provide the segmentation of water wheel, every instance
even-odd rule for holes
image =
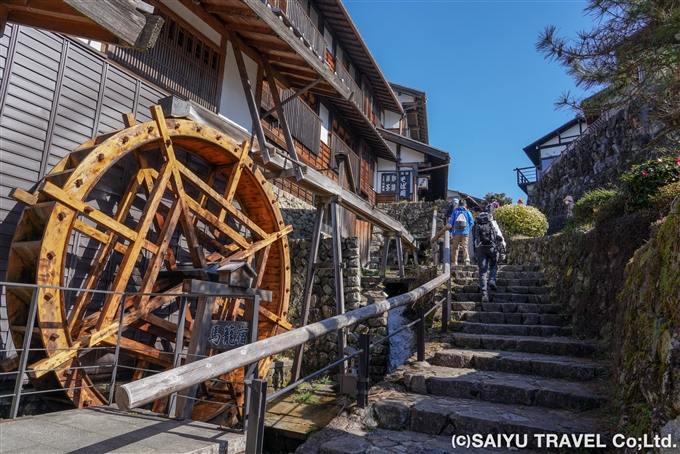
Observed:
[[[205,279],[207,267],[238,260],[245,261],[257,271],[254,287],[272,291],[272,302],[261,301],[258,328],[259,339],[276,335],[289,326],[286,322],[290,287],[289,250],[286,236],[292,229],[285,226],[270,187],[249,156],[247,143],[239,144],[210,127],[184,119],[165,119],[159,106],[151,108],[153,121],[136,125],[131,113],[125,116],[127,128],[97,137],[81,146],[57,163],[32,194],[17,191],[15,196],[26,204],[10,248],[7,281],[73,288],[77,290],[42,288],[37,291],[37,311],[29,366],[31,380],[37,389],[63,390],[49,395],[50,401],[77,407],[107,404],[107,398],[95,388],[85,365],[102,346],[110,349],[116,344],[121,309],[125,334],[120,340],[121,356],[137,366],[132,379],[140,378],[150,369],[163,370],[172,367],[172,346],[178,338],[187,346],[191,333],[191,324],[178,336],[178,298],[172,295],[182,291],[183,270],[191,269],[190,277]],[[228,422],[236,415],[235,404],[241,403],[243,371],[235,371],[201,387],[205,404],[196,403],[193,419]],[[22,346],[32,295],[31,289],[7,288],[7,307],[14,344]],[[212,319],[238,319],[244,311],[244,300],[218,297]],[[152,296],[93,293],[97,289],[125,292],[156,293]],[[266,376],[269,361],[260,361],[260,376]],[[155,409],[163,410],[164,402],[156,402]],[[187,320],[192,322],[191,311],[187,310]]]

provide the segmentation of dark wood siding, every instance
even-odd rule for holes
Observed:
[[[149,107],[167,95],[161,90],[129,74],[107,61],[105,56],[80,42],[63,36],[26,27],[8,24],[0,41],[0,158],[0,281],[5,279],[9,247],[23,206],[9,197],[9,192],[17,187],[30,191],[54,165],[73,149],[96,135],[123,127],[122,114],[134,112],[138,121],[150,121]],[[6,348],[8,342],[4,295],[0,304],[0,349]],[[94,194],[90,204],[109,211],[117,201],[116,196]],[[71,251],[91,249],[85,255],[94,255],[95,245],[77,235],[72,240]],[[107,175],[114,193],[116,185],[127,183],[124,165]],[[69,271],[69,283],[77,284],[84,274],[86,266],[81,263]]]

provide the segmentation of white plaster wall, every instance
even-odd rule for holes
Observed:
[[[384,122],[385,128],[389,129],[393,128],[397,128],[399,127],[399,123],[401,119],[401,115],[395,112],[387,111],[385,111],[385,120]]]
[[[327,145],[329,145],[329,130],[330,126],[329,121],[330,120],[329,111],[323,104],[320,104],[319,116],[322,120],[321,131],[320,136],[320,140]]]
[[[214,42],[217,46],[221,46],[221,35],[197,16],[177,0],[161,0],[161,2],[195,28],[205,35],[209,39]]]
[[[397,93],[397,98],[401,104],[406,103],[410,103],[415,102],[415,97],[411,95],[401,93]]]
[[[244,128],[248,131],[252,131],[252,121],[240,77],[235,59],[231,43],[227,43],[227,55],[225,61],[224,75],[223,82],[221,99],[218,113],[233,121]],[[245,55],[243,55],[249,79],[254,86],[257,76],[257,63]]]
[[[424,162],[424,154],[416,151],[402,145],[401,150],[401,163],[411,163],[418,162],[416,163]]]
[[[388,146],[393,152],[396,156],[397,146],[394,142],[389,141],[389,139],[386,139],[386,142]]]
[[[561,154],[562,152],[566,147],[566,145],[561,145],[563,146],[558,146],[549,148],[545,148],[541,150],[541,158],[544,158],[557,156]]]
[[[394,171],[396,166],[395,162],[386,160],[387,159],[379,158],[378,159],[376,164],[376,168],[377,172],[375,173],[382,171]]]

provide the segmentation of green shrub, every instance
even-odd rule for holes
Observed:
[[[597,189],[585,193],[575,204],[573,208],[573,215],[569,221],[570,225],[578,226],[593,223],[599,217],[601,211],[608,211],[607,209],[618,203],[618,192],[614,189]]]
[[[548,222],[544,214],[540,212],[537,208],[531,206],[511,205],[504,205],[495,210],[494,216],[504,234],[508,236],[514,236],[521,235],[529,237],[539,237],[545,235],[548,229]]]
[[[631,212],[648,207],[649,197],[658,191],[658,189],[669,184],[680,180],[680,155],[676,158],[666,157],[651,160],[637,166],[633,166],[631,170],[621,175],[621,194],[626,207]]]
[[[660,216],[665,216],[670,210],[671,205],[674,199],[680,195],[680,181],[675,182],[661,187],[656,193],[649,197],[649,201],[651,208],[657,211]]]

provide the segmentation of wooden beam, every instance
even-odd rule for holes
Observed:
[[[228,6],[218,5],[207,5],[205,8],[206,11],[211,14],[223,14],[227,16],[235,16],[254,17],[258,17],[248,8],[244,8]]]
[[[270,91],[279,119],[279,123],[284,135],[288,153],[294,161],[298,162],[299,160],[291,132],[289,128],[283,107],[281,102],[272,67],[266,55],[262,55],[261,59],[269,85]],[[297,181],[303,180],[303,175],[299,165],[298,164],[294,164],[293,168],[295,172]]]
[[[147,51],[154,46],[159,35],[164,21],[160,16],[148,15],[141,12],[128,0],[99,0],[95,2],[88,0],[61,0],[66,4],[70,6],[120,39],[122,44],[140,50]]]
[[[260,120],[259,111],[259,101],[255,102],[253,88],[247,72],[241,49],[241,42],[235,32],[230,32],[229,36],[231,41],[242,85],[251,117],[252,127],[255,131],[256,136],[260,145],[260,149],[265,165],[269,160],[269,155],[267,149],[267,143]]]
[[[305,286],[301,311],[298,328],[306,326],[308,322],[309,311],[311,303],[312,291],[314,276],[314,269],[313,264],[317,261],[324,213],[326,204],[317,204],[310,253],[307,263],[307,268]],[[301,345],[296,348],[296,352],[291,372],[291,382],[296,382],[300,377],[304,345]]]
[[[343,315],[339,315],[313,324],[301,329],[297,329],[222,353],[130,383],[120,386],[115,394],[115,402],[121,410],[136,408],[195,384],[201,383],[285,350],[290,349],[328,334],[336,330],[346,328],[387,311],[410,304],[445,283],[450,276],[450,268],[445,266],[444,273],[410,292],[368,305]]]
[[[290,225],[277,232],[271,234],[264,239],[254,243],[247,248],[231,256],[224,258],[220,263],[223,265],[232,261],[236,261],[245,259],[251,256],[260,250],[278,240],[293,231],[293,227]]]
[[[282,41],[283,41],[299,55],[303,57],[312,68],[333,86],[344,99],[349,99],[350,93],[350,89],[343,83],[339,79],[336,75],[332,73],[323,60],[314,54],[277,16],[260,0],[241,0],[250,8],[266,23],[274,30]]]

